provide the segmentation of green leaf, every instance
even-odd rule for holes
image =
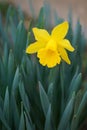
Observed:
[[[25,115],[26,126],[26,130],[33,130],[31,125],[26,114],[27,113],[24,113]]]
[[[14,56],[12,50],[10,50],[8,61],[8,86],[11,87],[14,74]]]
[[[75,49],[76,51],[75,52],[74,55],[75,55],[74,62],[76,62],[77,65],[79,65],[79,70],[81,71],[82,68],[82,52],[85,52],[83,51],[83,45],[84,43],[82,41],[84,41],[82,40],[82,28],[80,23],[78,19],[75,29],[73,40],[72,42],[75,47]],[[78,58],[76,58],[77,56]],[[74,64],[75,64],[75,63]]]
[[[67,94],[69,94],[71,90],[72,87],[73,89],[74,83],[78,75],[78,72],[79,68],[77,67],[76,71],[70,83],[70,84]]]
[[[57,126],[59,121],[60,121],[61,111],[61,107],[58,106],[61,106],[61,85],[59,71],[59,69],[58,66],[56,70],[55,67],[53,73],[51,73],[51,78],[53,75],[53,90],[52,94],[53,92],[52,97],[52,102],[51,100],[52,106],[51,105],[52,108],[52,116],[55,128],[55,130]]]
[[[70,8],[68,16],[69,28],[67,36],[68,40],[72,43],[70,44],[73,44],[72,40],[73,36],[72,23],[72,10]]]
[[[63,113],[65,105],[64,95],[65,91],[65,87],[64,82],[65,79],[64,74],[64,68],[65,70],[63,62],[60,67],[60,81],[61,87],[60,85],[61,89],[61,115]]]
[[[6,22],[7,26],[9,22],[9,18],[11,17],[12,10],[12,8],[11,4],[8,8],[6,16]]]
[[[72,97],[68,103],[66,107],[62,116],[58,127],[57,130],[68,130],[66,129],[71,117],[73,110],[75,97],[75,94],[73,94]]]
[[[13,43],[15,42],[16,37],[15,33],[16,35],[16,25],[14,25],[13,21],[10,17],[10,26],[11,30],[10,28],[11,31],[10,31]],[[12,47],[11,46],[11,48],[12,48]]]
[[[18,26],[17,29],[16,37],[14,45],[14,52],[15,58],[17,63],[21,63],[21,61],[24,51],[26,47],[27,37],[27,33],[23,23],[23,21],[20,21]]]
[[[18,108],[16,102],[15,96],[13,92],[11,94],[11,102],[10,106],[11,104],[11,109],[12,119],[14,122],[15,129],[18,129],[19,125],[19,121],[20,121]]]
[[[3,87],[0,87],[0,94],[3,98],[4,96],[7,84],[7,72],[4,65],[3,61],[0,59],[0,85]]]
[[[51,112],[51,105],[49,105],[49,107],[46,117],[45,126],[44,130],[53,130],[52,125]]]
[[[21,102],[21,115],[20,119],[19,128],[18,130],[25,130],[25,124],[24,115],[23,108],[23,104]]]
[[[7,123],[3,114],[3,112],[0,107],[0,119],[7,130],[11,130],[11,129]]]
[[[80,73],[72,79],[69,91],[69,100],[71,97],[73,92],[77,93],[77,92],[80,88],[82,78],[82,74]]]
[[[32,33],[28,32],[27,37],[26,47],[26,49],[29,44],[29,43],[33,42],[31,40],[32,36],[31,38],[31,34]]]
[[[45,117],[46,117],[49,107],[49,100],[45,91],[42,86],[40,82],[39,83],[40,96],[42,106]]]
[[[58,77],[59,70],[59,66],[55,66],[57,67],[51,69],[50,71],[49,78],[49,83],[54,83],[56,79],[57,75]]]
[[[51,27],[52,23],[52,19],[51,21],[52,17],[51,7],[48,1],[47,3],[47,0],[44,0],[44,21],[45,27],[47,30]]]
[[[4,102],[0,94],[0,106],[2,110],[3,108]]]
[[[5,94],[4,105],[3,112],[6,119],[9,124],[9,93],[8,88],[7,86]]]
[[[17,87],[18,87],[20,78],[19,67],[17,67],[13,81],[12,86],[12,91],[14,94]]]
[[[77,113],[74,114],[71,126],[71,130],[77,130],[80,119],[80,117],[83,111],[87,104],[87,92],[86,90],[85,94],[84,94],[80,104],[78,108],[78,109]]]
[[[25,109],[27,113],[28,115],[30,111],[29,100],[24,88],[24,86],[22,82],[20,82],[19,86],[19,90],[23,103]]]
[[[5,44],[6,42],[9,43],[8,37],[5,32],[3,23],[2,22],[2,18],[0,13],[0,34],[2,39]]]
[[[81,34],[82,32],[81,31],[82,27],[81,29],[81,25],[79,21],[79,19],[76,24],[74,35],[73,40],[73,45],[76,46],[77,44],[78,48],[79,50],[80,48],[79,52],[81,49]]]
[[[49,83],[51,84],[49,85],[47,94],[50,102],[52,101],[53,91],[53,86],[54,88],[53,83]]]
[[[18,10],[17,10],[21,20],[24,21],[24,13],[22,11],[21,7],[19,7]]]
[[[80,116],[81,113],[84,109],[87,104],[87,90],[83,97],[78,109],[77,115]]]
[[[6,42],[4,45],[4,51],[3,58],[3,62],[6,69],[8,62],[8,47]]]

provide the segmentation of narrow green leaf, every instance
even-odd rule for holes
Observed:
[[[18,130],[19,125],[19,121],[20,121],[18,109],[16,102],[15,96],[13,92],[11,94],[11,105],[12,109],[11,110],[12,114],[11,112],[14,122],[15,126],[14,124],[16,130],[17,128]]]
[[[24,113],[25,115],[26,126],[26,130],[33,130],[31,125],[26,114],[27,113]]]
[[[32,124],[32,121],[29,113],[30,111],[30,106],[29,99],[26,92],[25,93],[25,89],[23,84],[20,80],[19,86],[19,90],[20,94],[24,107],[25,110],[29,119],[31,124]]]
[[[87,92],[86,92],[83,97],[78,109],[77,115],[80,116],[80,115],[84,108],[87,104]]]
[[[52,100],[51,102],[52,106],[51,105],[52,109],[52,115],[54,126],[57,127],[59,120],[60,122],[60,117],[61,113],[60,115],[61,111],[61,107],[58,106],[61,106],[61,89],[60,76],[58,72],[60,71],[55,72],[57,73],[55,78],[54,81],[53,89]],[[53,78],[54,78],[54,77],[53,76]]]
[[[20,6],[18,9],[19,10],[17,10],[21,20],[24,21],[24,14]]]
[[[50,121],[52,121],[51,116],[51,105],[49,105],[49,107],[46,117],[45,126],[44,130],[53,130],[52,126],[52,122]]]
[[[23,104],[21,102],[21,115],[20,119],[19,128],[18,130],[25,130],[25,124],[24,115],[23,108]]]
[[[8,61],[8,86],[11,87],[14,74],[14,56],[12,50],[10,50]]]
[[[6,119],[9,124],[9,93],[8,88],[7,86],[5,94],[4,105],[3,112]]]
[[[23,103],[25,109],[27,113],[28,114],[30,110],[29,101],[28,97],[25,91],[24,86],[22,82],[20,82],[19,86],[19,90]]]
[[[87,91],[86,91],[79,106],[78,109],[77,113],[74,114],[73,119],[71,125],[71,130],[77,130],[80,118],[81,115],[84,109],[87,104]]]
[[[3,98],[4,97],[7,84],[7,70],[4,65],[3,61],[0,59],[0,85],[1,85],[0,90],[0,94]]]
[[[51,84],[49,85],[47,94],[50,102],[52,101],[53,89],[53,83],[49,83]]]
[[[42,86],[40,82],[39,83],[40,96],[42,106],[45,117],[46,116],[48,111],[49,105],[49,100],[45,91]]]
[[[9,41],[4,29],[4,26],[2,22],[2,17],[0,13],[0,32],[2,39],[4,42],[5,44],[7,42],[8,44]]]
[[[26,49],[28,45],[29,45],[31,37],[31,33],[29,32],[28,31],[27,38],[26,47]]]
[[[74,83],[78,75],[78,72],[79,68],[77,67],[76,71],[71,81],[70,86],[68,90],[67,94],[69,94],[71,90],[72,87],[73,89]]]
[[[51,69],[50,72],[49,77],[49,81],[50,83],[54,83],[56,79],[57,75],[58,77],[59,70],[59,66],[56,67]]]
[[[26,46],[27,36],[27,32],[24,25],[23,21],[20,21],[18,25],[17,30],[16,37],[14,45],[14,52],[15,58],[17,62],[17,63],[21,63],[21,60]]]
[[[6,23],[8,26],[9,20],[10,17],[8,16],[11,16],[12,11],[12,7],[11,4],[8,8],[6,15]]]
[[[12,92],[15,93],[15,91],[19,83],[20,76],[19,71],[19,67],[17,67],[13,81],[12,88]]]
[[[61,87],[60,85],[61,89],[61,115],[63,113],[65,105],[64,95],[65,91],[64,88],[65,90],[64,86],[64,82],[65,78],[64,75],[64,71],[65,67],[64,69],[64,63],[62,63],[60,67],[60,81]]]
[[[74,62],[75,62],[74,65],[76,62],[76,65],[79,65],[79,69],[81,73],[82,67],[82,57],[83,47],[82,47],[84,43],[82,41],[82,28],[80,23],[79,20],[78,20],[76,25],[74,34],[73,39],[73,41],[72,42],[76,49],[74,50],[76,50],[74,54],[75,55]],[[79,58],[76,58],[77,57]]]
[[[16,38],[16,34],[15,36],[16,32],[16,26],[13,21],[13,18],[11,16],[9,20],[10,21],[9,25],[10,23],[10,34],[12,38],[12,42],[14,43]],[[12,48],[12,47],[11,46],[11,48]]]
[[[52,26],[52,16],[51,13],[52,15],[51,9],[51,7],[48,1],[47,3],[47,0],[44,0],[44,20],[45,28],[48,29]]]
[[[73,93],[72,97],[68,103],[66,107],[62,116],[58,127],[57,130],[66,130],[66,129],[71,117],[74,105],[75,95]]]
[[[70,87],[69,96],[69,100],[71,97],[73,92],[77,93],[78,89],[80,89],[81,82],[82,76],[82,74],[80,72],[76,78],[73,79],[75,80],[72,80]]]
[[[7,67],[8,61],[8,48],[7,43],[5,43],[4,48],[3,61],[5,68]]]
[[[11,129],[7,123],[3,114],[3,112],[0,107],[0,119],[5,127],[6,127],[7,130],[11,130]]]
[[[3,109],[4,103],[3,99],[2,98],[0,94],[0,105],[1,109]]]
[[[78,48],[79,50],[80,48],[79,52],[81,49],[81,28],[82,30],[81,25],[79,21],[79,19],[76,24],[74,35],[73,40],[73,45],[76,46],[77,44]]]
[[[72,11],[73,10],[69,9],[68,20],[69,24],[69,28],[68,32],[67,37],[71,43],[72,44],[73,44],[72,40],[73,36],[72,23]]]

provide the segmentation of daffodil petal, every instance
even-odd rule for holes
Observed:
[[[37,56],[39,59],[40,64],[43,64],[41,65],[46,66],[47,64],[48,68],[51,68],[57,65],[58,64],[60,64],[61,59],[57,51],[55,51],[47,49],[40,49],[38,52]]]
[[[26,48],[26,53],[33,54],[31,53],[35,53],[42,48],[44,48],[46,45],[46,43],[42,42],[43,43],[37,42],[35,42],[33,43]]]
[[[66,63],[71,64],[71,62],[67,54],[66,50],[62,48],[58,48],[58,52],[59,52],[61,57]]]
[[[56,26],[53,30],[51,35],[57,42],[59,39],[63,39],[66,35],[68,31],[69,26],[68,23],[69,22],[64,21],[66,22],[64,22]]]
[[[68,50],[72,52],[75,50],[71,44],[70,44],[69,40],[65,39],[61,41],[60,40],[59,45]]]
[[[33,32],[36,40],[39,41],[41,41],[44,42],[42,41],[47,42],[50,38],[50,36],[48,32],[44,29],[33,28]]]

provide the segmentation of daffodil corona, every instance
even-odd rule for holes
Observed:
[[[65,37],[68,31],[69,26],[68,22],[64,21],[66,22],[64,22],[60,24],[55,27],[54,28],[51,33],[50,35],[45,29],[43,29],[33,28],[33,32],[36,40],[37,41],[27,47],[26,52],[27,53],[31,54],[33,53],[37,53],[37,57],[39,58],[40,65],[41,64],[44,66],[49,66],[47,67],[51,68],[57,65],[58,64],[60,64],[61,60],[64,60],[66,63],[71,64],[71,62],[66,51],[67,50],[73,52],[74,50],[74,49],[71,45],[69,41],[70,40],[65,39]]]

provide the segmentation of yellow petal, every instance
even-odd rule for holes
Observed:
[[[56,26],[53,30],[51,35],[57,42],[59,39],[63,39],[66,35],[68,31],[69,26],[68,23],[69,22],[63,22],[63,23]]]
[[[46,45],[46,43],[42,42],[35,42],[33,43],[26,48],[26,53],[33,54],[31,53],[36,53],[39,49],[44,48]]]
[[[61,57],[66,63],[71,64],[71,61],[70,61],[68,56],[66,50],[62,48],[58,48],[58,52],[59,52]]]
[[[71,44],[70,44],[69,40],[65,39],[61,41],[60,40],[59,45],[68,50],[72,52],[75,50]]]
[[[47,64],[48,68],[51,68],[57,65],[58,64],[60,64],[61,59],[57,51],[55,51],[47,49],[42,49],[38,51],[38,55],[37,56],[39,59],[40,64],[43,64],[41,65],[46,66]]]
[[[44,29],[33,28],[33,32],[36,40],[38,41],[42,41],[47,42],[50,38],[50,36],[48,32]]]

